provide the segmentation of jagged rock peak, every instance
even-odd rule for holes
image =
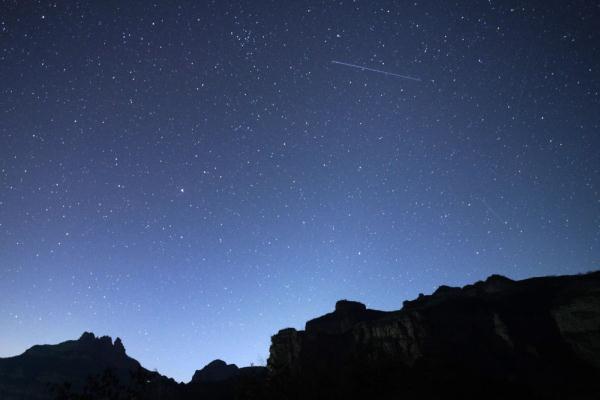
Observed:
[[[126,353],[122,340],[118,336],[113,343],[112,337],[105,335],[106,336],[97,337],[94,333],[85,331],[78,340],[78,342],[83,344],[95,346],[103,346],[107,348],[112,347],[117,353],[122,354]]]
[[[78,340],[81,342],[90,342],[96,339],[96,336],[91,332],[87,332],[87,331],[83,333]]]
[[[118,337],[117,337],[114,342],[113,346],[116,351],[121,354],[125,354],[125,349],[123,344],[120,338]]]
[[[365,304],[359,302],[347,300],[343,299],[345,300],[340,300],[336,302],[335,307],[335,312],[342,314],[348,314],[353,313],[362,312],[366,310]]]
[[[98,337],[97,340],[101,345],[109,346],[112,346],[113,344],[112,338],[110,336],[104,335],[106,336]]]

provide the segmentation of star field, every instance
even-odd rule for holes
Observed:
[[[0,9],[0,357],[19,354],[32,345],[76,338],[84,331],[121,337],[129,354],[147,367],[186,382],[198,368],[217,357],[241,366],[266,362],[271,335],[287,326],[302,328],[305,321],[332,310],[336,299],[350,298],[379,309],[399,309],[404,301],[443,284],[464,285],[497,273],[516,279],[549,274],[570,274],[599,269],[600,253],[600,7],[589,1],[479,1],[473,2],[335,1],[257,1],[97,2],[2,2]],[[333,60],[420,79],[416,81],[335,64]]]

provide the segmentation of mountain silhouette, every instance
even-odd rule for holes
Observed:
[[[91,332],[84,332],[78,340],[67,341],[56,345],[37,345],[30,348],[21,355],[15,357],[0,359],[0,399],[42,399],[51,398],[66,384],[71,391],[82,392],[89,383],[91,377],[100,376],[110,370],[111,377],[125,385],[130,384],[136,376],[144,375],[144,384],[148,385],[156,381],[175,382],[154,372],[150,372],[142,367],[139,362],[127,355],[124,347],[119,337],[113,341],[109,336],[97,337]]]
[[[463,288],[440,286],[432,295],[421,295],[413,301],[405,301],[402,310],[387,312],[369,309],[359,302],[343,300],[336,303],[334,311],[307,322],[304,330],[282,329],[272,337],[267,367],[238,367],[221,360],[215,360],[196,372],[188,384],[180,384],[155,372],[148,371],[127,355],[121,340],[84,333],[79,339],[54,345],[34,346],[21,355],[0,360],[0,400],[55,399],[71,400],[118,399],[397,399],[494,399],[517,398],[555,399],[600,399],[600,271],[582,275],[534,278],[518,281],[497,275]]]

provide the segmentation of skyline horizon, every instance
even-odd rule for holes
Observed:
[[[331,310],[337,299],[354,299],[376,309],[390,310],[441,285],[462,286],[496,273],[513,278],[584,273],[600,266],[600,30],[600,8],[589,2],[404,2],[391,0],[289,1],[265,0],[146,2],[43,1],[4,3],[0,15],[0,328],[0,354],[13,354],[42,340],[64,340],[87,331],[121,337],[137,361],[183,381],[201,365],[218,358],[244,366],[266,360],[271,336],[284,327],[301,328],[306,321]]]
[[[54,345],[62,343],[66,341],[75,341],[80,339],[82,335],[89,333],[94,334],[96,338],[109,337],[113,345],[117,338],[121,340],[128,356],[140,362],[141,366],[151,371],[155,371],[168,378],[171,378],[180,383],[189,383],[194,373],[212,362],[216,360],[221,360],[229,364],[233,364],[240,368],[254,366],[267,366],[267,362],[269,355],[269,349],[267,348],[265,357],[258,355],[255,361],[250,361],[245,364],[240,363],[219,357],[208,360],[200,362],[199,366],[187,374],[189,378],[184,378],[183,375],[177,376],[171,375],[161,370],[160,366],[148,366],[143,363],[139,357],[129,351],[128,340],[117,334],[105,333],[88,330],[84,330],[79,334],[74,336],[50,343],[43,342],[36,342],[27,347],[21,352],[11,355],[4,355],[0,353],[0,358],[11,358],[21,355],[32,347],[38,345]],[[493,276],[499,274],[491,274],[483,279],[479,279],[459,286],[454,286],[441,283],[429,293],[421,292],[412,298],[407,298],[401,301],[399,308],[384,308],[372,307],[358,299],[349,299],[343,298],[335,301],[346,300],[359,302],[363,304],[369,309],[388,312],[399,311],[404,308],[401,302],[414,300],[418,298],[419,294],[432,295],[437,288],[442,286],[462,287],[484,281]],[[576,275],[584,275],[600,271],[600,269],[597,269],[563,275],[559,274],[549,275],[539,275],[519,278],[504,276],[512,280],[518,281],[546,277],[554,277]],[[313,319],[317,318],[334,311],[335,302],[329,310],[315,315],[311,318],[296,326],[290,326],[280,327],[275,330],[269,338],[277,333],[282,329],[293,328],[297,330],[304,330],[307,322]]]

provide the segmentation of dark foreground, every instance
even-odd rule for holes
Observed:
[[[540,399],[600,399],[600,271],[583,275],[535,278],[516,282],[498,275],[462,288],[440,287],[432,295],[405,302],[402,310],[390,312],[371,310],[358,302],[338,301],[334,312],[307,322],[305,330],[283,329],[272,337],[268,366],[241,368],[216,360],[197,372],[188,384],[180,384],[155,372],[148,371],[127,355],[120,340],[84,333],[80,339],[53,345],[35,346],[19,356],[0,360],[0,400],[57,399],[148,399],[498,399],[517,398]]]

